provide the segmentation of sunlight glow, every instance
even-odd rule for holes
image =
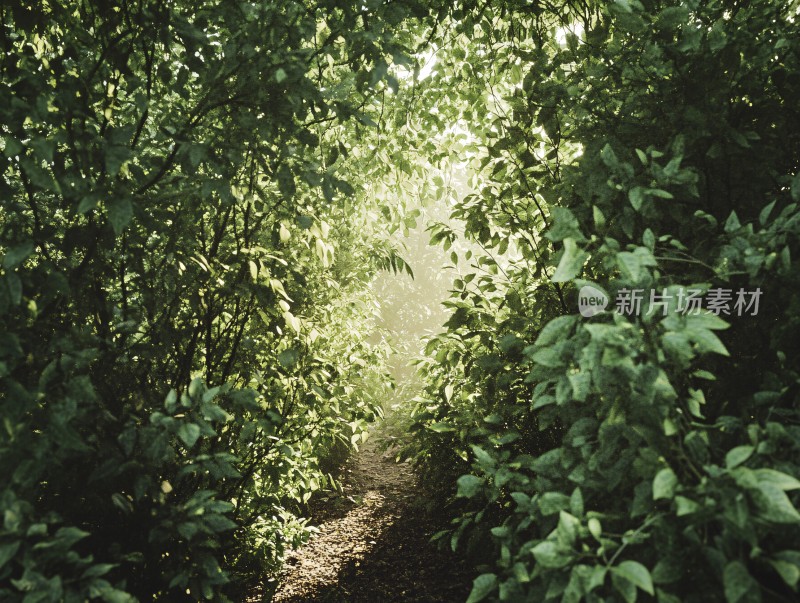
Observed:
[[[575,23],[568,27],[561,27],[556,30],[555,39],[559,46],[563,48],[567,46],[567,37],[570,33],[576,36],[581,41],[584,34],[584,29],[582,23]]]
[[[435,55],[437,49],[433,49],[422,55],[422,61],[423,65],[419,73],[418,79],[421,81],[428,77],[432,71],[433,67],[436,65],[437,59]]]
[[[437,62],[436,53],[439,50],[435,46],[422,53],[418,54],[413,57],[421,66],[417,75],[418,81],[422,81],[430,75]],[[396,65],[395,70],[396,77],[401,80],[406,80],[414,77],[414,70],[402,65]]]

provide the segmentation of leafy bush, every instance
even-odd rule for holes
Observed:
[[[798,141],[797,27],[794,3],[618,3],[563,3],[555,13],[505,4],[466,15],[460,25],[469,59],[456,47],[427,88],[427,95],[442,95],[451,77],[463,69],[488,74],[440,112],[454,115],[488,102],[490,110],[474,123],[475,189],[453,211],[486,251],[454,285],[447,331],[431,340],[421,367],[428,388],[416,405],[416,441],[407,451],[440,483],[455,484],[448,506],[455,517],[453,529],[438,536],[455,547],[466,540],[486,569],[475,581],[469,603],[486,599],[516,601],[632,601],[642,597],[662,601],[791,601],[796,597],[800,575],[798,363],[796,357],[798,282],[794,259],[800,250],[800,148]],[[734,291],[728,311],[687,314],[678,307],[680,294],[694,288],[710,299],[719,288]],[[577,314],[579,289],[590,285],[610,299],[610,310],[585,319]],[[614,310],[615,300],[635,289],[645,292],[640,313]],[[761,292],[759,310],[737,315],[737,291]]]
[[[381,110],[372,100],[386,92],[388,62],[408,62],[399,38],[384,31],[386,9],[401,21],[408,11],[376,7],[373,22],[361,17],[362,3],[284,2],[13,3],[0,9],[4,53],[1,58],[0,292],[0,598],[5,601],[164,600],[235,599],[278,568],[284,549],[308,535],[300,511],[312,492],[332,482],[325,461],[340,445],[357,446],[368,423],[380,415],[379,388],[364,385],[385,382],[385,349],[367,342],[376,318],[368,287],[381,267],[402,262],[369,218],[377,208],[362,190],[390,168],[355,148]]]

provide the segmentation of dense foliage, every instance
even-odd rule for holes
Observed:
[[[797,353],[800,232],[800,81],[797,2],[670,2],[619,0],[612,3],[490,3],[451,22],[450,42],[439,50],[437,66],[422,93],[439,101],[435,115],[418,117],[426,129],[443,131],[458,120],[469,130],[454,138],[453,159],[470,162],[473,192],[458,202],[454,215],[464,221],[467,235],[485,248],[454,283],[446,332],[430,340],[421,368],[428,387],[414,408],[416,439],[408,451],[435,483],[450,485],[453,529],[438,535],[445,543],[474,550],[486,568],[475,581],[470,601],[635,601],[796,601],[800,576],[800,427]],[[733,291],[727,309],[686,313],[679,297],[692,289],[701,291],[705,309],[720,289]],[[585,318],[578,314],[579,289],[588,285],[610,298],[607,311]],[[642,290],[641,313],[615,310],[615,299]],[[758,312],[736,305],[740,289],[746,294],[761,289]],[[433,229],[433,240],[449,246],[456,234],[442,224]]]
[[[797,259],[800,249],[800,18],[797,1],[593,1],[420,3],[414,0],[232,2],[233,0],[3,3],[0,99],[0,418],[0,599],[24,602],[235,599],[278,568],[284,549],[307,535],[301,507],[317,489],[333,485],[331,466],[349,447],[358,446],[387,396],[387,349],[376,332],[375,275],[412,271],[398,252],[398,234],[413,228],[422,205],[435,217],[452,204],[452,217],[430,227],[456,269],[445,332],[431,338],[419,366],[424,389],[410,412],[414,438],[407,450],[453,516],[453,528],[438,535],[444,544],[473,552],[482,567],[469,601],[792,601],[800,584],[800,378],[795,341],[800,337]],[[683,312],[688,290],[709,301],[730,289],[727,310]],[[419,291],[396,311],[405,327],[424,308]],[[576,310],[589,297],[607,297],[607,311],[584,318]],[[641,311],[615,311],[615,301],[641,291]]]
[[[299,542],[306,530],[297,513],[313,491],[331,483],[331,462],[361,440],[367,424],[381,413],[385,349],[367,342],[375,326],[368,285],[381,268],[406,268],[384,233],[396,227],[401,205],[377,207],[363,191],[390,168],[371,160],[370,143],[386,97],[397,84],[387,67],[410,63],[401,36],[393,26],[409,15],[427,13],[414,2],[386,5],[379,2],[57,2],[2,4],[1,108],[0,325],[0,599],[5,601],[164,600],[241,597],[244,589],[275,571],[286,545]],[[385,218],[377,227],[372,217],[383,209]]]

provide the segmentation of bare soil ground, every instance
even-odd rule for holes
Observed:
[[[422,505],[420,485],[408,464],[396,463],[392,455],[380,452],[375,441],[370,439],[346,465],[343,476],[344,494],[329,494],[317,503],[312,519],[320,530],[306,545],[290,554],[280,579],[280,585],[272,601],[279,603],[319,602],[342,603],[464,603],[470,591],[470,573],[462,563],[447,551],[442,551],[428,540],[437,527],[435,521],[426,514]]]

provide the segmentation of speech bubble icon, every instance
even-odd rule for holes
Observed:
[[[589,285],[585,285],[579,290],[578,301],[578,307],[580,314],[584,317],[589,318],[605,311],[609,301],[607,294],[596,287]]]

